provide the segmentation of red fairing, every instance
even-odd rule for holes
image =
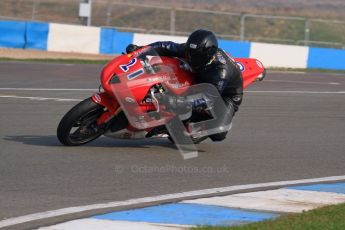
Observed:
[[[98,125],[103,124],[107,122],[115,115],[120,111],[120,106],[116,99],[112,97],[107,93],[96,93],[91,97],[94,102],[108,109],[107,110],[107,111],[103,113],[101,117],[97,120],[97,123]]]
[[[235,60],[237,63],[239,67],[242,72],[243,78],[243,85],[244,89],[246,88],[253,82],[258,78],[258,76],[264,72],[264,67],[262,63],[256,59],[246,58],[235,58]]]
[[[130,54],[125,54],[117,57],[106,65],[102,71],[101,76],[101,83],[105,92],[93,96],[94,101],[109,109],[106,114],[100,118],[99,124],[106,121],[116,114],[119,110],[121,103],[130,103],[137,102],[139,113],[144,113],[148,111],[156,110],[154,103],[148,103],[144,101],[145,97],[150,93],[150,89],[157,84],[161,84],[171,92],[178,95],[184,93],[189,87],[194,84],[194,77],[188,66],[185,62],[177,58],[165,57],[160,57],[151,53],[154,48],[148,47],[144,47]],[[261,62],[255,59],[245,58],[234,58],[243,74],[243,85],[245,89],[253,82],[264,72],[264,67]],[[121,98],[120,104],[116,98]]]
[[[146,47],[128,55],[123,55],[116,58],[105,66],[101,74],[101,84],[107,94],[114,95],[113,90],[117,92],[123,91],[124,87],[128,87],[133,95],[135,100],[140,104],[149,91],[151,87],[159,83],[162,83],[172,91],[179,94],[186,90],[187,86],[194,84],[193,76],[191,72],[183,68],[182,67],[182,61],[178,59],[165,57],[152,57],[149,61],[150,65],[160,69],[155,73],[150,73],[145,70],[141,59],[137,58],[141,53],[146,51]],[[115,75],[119,80],[119,82],[111,84],[111,80]],[[184,88],[183,91],[180,89]]]

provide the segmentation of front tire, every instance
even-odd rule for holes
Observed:
[[[104,133],[104,129],[96,123],[97,119],[104,113],[104,107],[94,102],[91,98],[88,98],[83,101],[79,103],[75,106],[68,112],[65,115],[60,122],[57,129],[57,136],[59,140],[63,145],[70,146],[75,146],[82,145],[94,140],[99,137]]]

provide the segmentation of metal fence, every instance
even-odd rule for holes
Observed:
[[[221,38],[238,40],[288,44],[345,48],[345,21],[336,21],[298,17],[246,14],[218,11],[214,11],[197,9],[177,8],[158,6],[153,6],[115,2],[107,0],[93,0],[92,9],[92,25],[97,26],[115,27],[120,30],[156,34],[187,35],[192,31],[199,28],[207,28],[212,30]],[[74,24],[83,24],[85,20],[79,17],[79,3],[83,0],[0,0],[0,18],[16,19]]]

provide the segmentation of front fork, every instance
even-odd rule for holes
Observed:
[[[96,93],[91,97],[94,102],[100,105],[105,108],[105,112],[97,119],[97,125],[103,125],[105,124],[118,114],[121,110],[120,106],[116,99],[108,95],[107,93],[103,92],[101,93]]]
[[[110,95],[104,92],[100,92],[102,93],[96,93],[91,97],[94,102],[100,105],[105,108],[105,112],[97,119],[97,125],[103,125],[107,124],[110,120],[119,114],[122,110],[119,103],[118,102],[114,97],[108,96]],[[139,130],[131,125],[129,123],[127,129],[134,132]],[[146,129],[144,129],[148,132],[149,132],[155,127],[150,127]],[[147,108],[145,109],[149,111],[151,107]]]

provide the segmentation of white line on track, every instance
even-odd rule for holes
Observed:
[[[98,89],[90,89],[84,88],[86,89],[76,88],[0,88],[0,90],[5,91],[89,91],[93,92],[97,91],[98,93]]]
[[[99,90],[97,89],[90,89],[70,88],[0,88],[0,91],[88,91],[95,92]],[[252,93],[283,93],[302,94],[345,94],[345,91],[262,91],[250,91],[245,90],[245,92]],[[73,100],[75,99],[70,99]]]
[[[8,98],[23,99],[27,99],[31,100],[42,101],[51,100],[61,102],[76,102],[74,101],[78,102],[83,100],[78,99],[74,99],[58,98],[54,98],[38,97],[26,97],[11,95],[0,95],[0,98]]]
[[[296,71],[289,71],[267,70],[267,73],[272,74],[287,74],[291,76],[296,75],[296,76],[301,75],[312,75],[319,74],[331,76],[345,76],[345,73],[341,72],[338,73],[334,72],[314,72]]]
[[[263,183],[240,185],[231,186],[225,187],[200,190],[185,192],[169,194],[151,197],[138,198],[129,200],[112,202],[82,206],[72,207],[31,214],[23,216],[12,218],[7,219],[0,221],[0,228],[7,227],[28,222],[33,221],[41,220],[54,217],[58,217],[64,215],[73,214],[93,210],[109,208],[123,207],[131,205],[146,204],[154,202],[162,202],[174,199],[184,199],[190,197],[210,195],[216,196],[222,193],[228,192],[239,193],[244,190],[255,189],[262,189],[264,190],[270,187],[284,187],[294,185],[312,183],[332,182],[345,180],[345,174],[340,176],[336,176],[317,178],[283,181]]]
[[[332,85],[341,85],[341,83],[335,82],[330,82],[327,84]]]
[[[302,75],[307,74],[307,72],[301,71],[287,71],[281,70],[283,71],[275,70],[267,70],[267,73],[282,74],[293,74]]]
[[[304,81],[298,81],[282,80],[265,80],[265,82],[271,82],[288,83],[305,84],[309,84],[326,85],[340,85],[340,83],[336,82],[320,82]]]
[[[286,93],[293,94],[345,94],[345,91],[245,91],[245,93],[272,93],[276,94],[280,93],[282,94]]]

